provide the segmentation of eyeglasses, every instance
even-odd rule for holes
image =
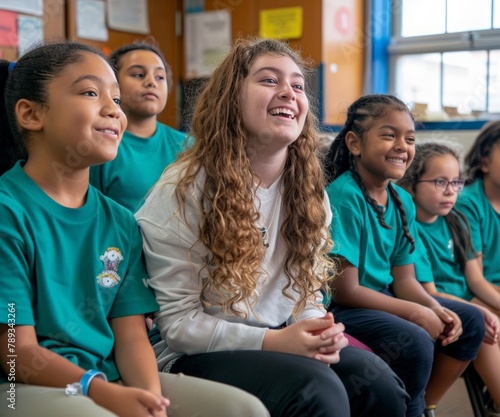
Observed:
[[[437,191],[445,191],[448,187],[450,184],[453,190],[454,191],[458,193],[460,192],[464,189],[465,181],[466,180],[461,179],[449,181],[446,180],[441,178],[437,178],[439,179],[429,180],[421,180],[417,181],[417,183],[422,182],[433,182]]]

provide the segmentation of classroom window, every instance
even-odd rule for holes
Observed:
[[[417,108],[421,120],[487,119],[500,117],[500,0],[409,0],[394,0],[392,4],[393,10],[393,25],[392,36],[388,50],[389,54],[389,83],[391,92]]]

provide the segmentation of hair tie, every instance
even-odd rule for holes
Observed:
[[[15,66],[16,66],[16,62],[10,62],[8,66],[8,73],[11,73]]]

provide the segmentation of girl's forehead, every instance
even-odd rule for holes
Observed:
[[[102,80],[113,84],[117,83],[114,72],[111,67],[104,58],[96,54],[88,52],[83,52],[78,60],[67,65],[50,81],[57,84],[72,86],[77,80],[86,79]]]
[[[284,55],[272,53],[265,53],[255,58],[250,67],[251,70],[257,70],[261,67],[277,68],[280,69],[285,67],[292,71],[302,75],[302,71],[295,61],[288,55]]]
[[[164,68],[164,64],[160,56],[154,52],[150,50],[144,49],[137,49],[128,52],[123,55],[120,60],[121,66],[128,65],[126,66],[137,64],[141,65],[144,64],[152,64],[156,66]]]

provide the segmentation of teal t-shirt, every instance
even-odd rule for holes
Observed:
[[[469,301],[474,297],[467,285],[464,274],[454,256],[454,249],[452,235],[445,218],[440,215],[434,223],[424,223],[417,221],[417,227],[421,241],[422,241],[427,251],[427,256],[422,258],[415,262],[415,267],[417,278],[421,283],[430,282],[434,281],[436,287],[439,292],[450,294]],[[431,272],[429,275],[429,268]]]
[[[90,185],[85,205],[76,209],[64,207],[55,202],[32,180],[27,176],[19,163],[0,177],[0,303],[3,307],[0,314],[0,323],[9,324],[14,317],[8,315],[7,305],[14,305],[16,325],[34,326],[40,345],[62,356],[85,369],[98,369],[106,373],[109,380],[115,380],[120,377],[113,358],[114,337],[109,320],[113,318],[152,312],[159,310],[152,291],[147,285],[147,274],[142,249],[142,241],[138,226],[131,212],[105,196]],[[17,366],[16,373],[33,371]],[[0,383],[7,379],[0,369]]]
[[[410,264],[417,258],[416,251],[410,254],[411,245],[404,235],[401,218],[395,202],[388,189],[388,201],[385,213],[385,222],[393,228],[385,229],[380,224],[374,209],[366,200],[362,192],[349,171],[343,174],[335,180],[326,188],[331,204],[333,217],[330,229],[334,244],[331,254],[345,257],[358,271],[360,284],[369,288],[379,291],[386,288],[393,282],[392,267]],[[413,237],[417,238],[415,222],[415,207],[410,195],[400,187],[393,184],[404,205],[407,214],[408,226]]]
[[[160,177],[166,167],[172,163],[183,148],[186,135],[157,121],[157,131],[149,138],[141,138],[125,130],[116,158],[104,164],[91,167],[90,174],[90,183],[107,196],[134,212],[142,205],[148,192]]]
[[[487,280],[497,285],[500,285],[500,215],[496,212],[484,193],[483,183],[483,179],[476,179],[473,183],[469,185],[460,193],[456,204],[456,208],[465,214],[470,224],[471,234],[474,250],[478,252],[482,252],[483,274]]]

